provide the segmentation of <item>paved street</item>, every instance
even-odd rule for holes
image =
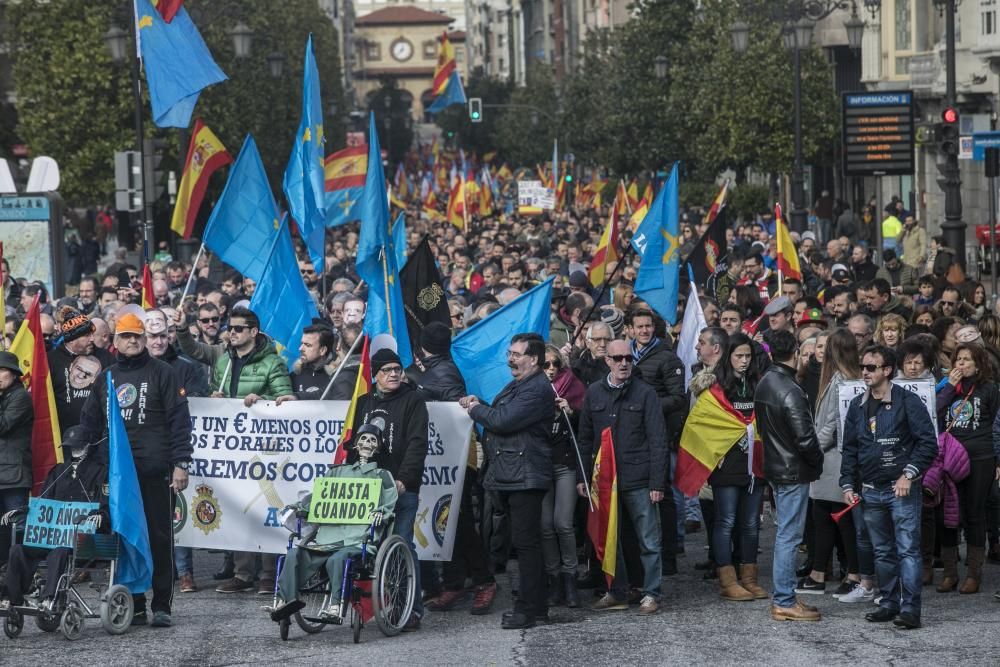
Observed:
[[[220,557],[203,553],[195,562],[204,591],[175,598],[175,627],[168,629],[135,628],[118,638],[105,634],[97,620],[89,621],[81,639],[71,643],[58,634],[42,634],[29,619],[22,636],[15,641],[0,639],[0,665],[81,665],[81,656],[96,665],[161,664],[165,665],[316,664],[345,659],[360,664],[458,665],[633,664],[734,664],[839,665],[850,663],[936,665],[997,664],[1000,654],[1000,606],[991,596],[1000,585],[1000,566],[986,565],[984,593],[972,596],[925,594],[924,629],[908,632],[867,623],[861,618],[872,606],[841,604],[828,595],[806,596],[825,614],[821,624],[772,623],[765,602],[725,603],[717,597],[715,582],[703,582],[690,564],[703,556],[704,532],[688,537],[689,555],[680,559],[681,575],[667,579],[664,611],[652,619],[642,619],[634,611],[601,613],[561,608],[552,612],[553,624],[523,632],[500,630],[498,617],[510,602],[507,594],[490,617],[471,617],[465,610],[427,615],[421,632],[386,639],[374,625],[365,628],[360,646],[352,645],[349,628],[328,627],[320,635],[306,636],[293,625],[289,642],[280,641],[276,627],[259,608],[265,599],[247,595],[223,596],[211,592],[209,578]],[[768,524],[763,536],[764,554],[769,554],[774,530]],[[505,577],[500,581],[505,591],[510,589]]]

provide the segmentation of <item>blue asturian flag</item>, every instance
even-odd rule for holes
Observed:
[[[284,177],[283,188],[290,211],[298,226],[315,269],[320,274],[324,271],[324,254],[326,214],[323,114],[319,79],[311,33],[306,45],[303,79],[302,113],[300,122]]]
[[[467,99],[464,90],[459,74],[457,70],[452,72],[449,78],[448,83],[443,92],[435,98],[431,105],[425,110],[430,113],[437,113],[452,105],[459,104],[463,105],[467,103]]]
[[[110,373],[106,372],[109,450],[109,504],[111,528],[120,537],[120,547],[114,583],[126,586],[132,594],[143,594],[151,587],[153,566],[143,502],[131,449],[120,410],[118,396]],[[132,386],[123,384],[124,389]]]
[[[388,196],[374,114],[370,114],[369,150],[366,179],[359,211],[361,221],[356,260],[356,272],[368,285],[368,299],[363,331],[371,337],[384,333],[390,334],[397,341],[397,352],[405,369],[413,362],[401,289],[399,281],[396,253],[392,249],[389,217]]]
[[[266,258],[267,262],[263,276],[258,280],[249,308],[259,317],[261,330],[271,337],[279,346],[279,353],[286,360],[289,370],[300,355],[299,348],[304,328],[319,315],[315,302],[302,279],[285,216],[282,221],[275,239]]]
[[[648,212],[634,234],[631,243],[641,258],[640,265],[633,291],[671,325],[675,324],[678,298],[680,256],[678,182],[678,168],[675,162],[666,185],[659,191]]]
[[[452,342],[452,358],[466,380],[468,392],[489,403],[512,379],[507,362],[507,350],[512,337],[518,333],[537,333],[548,341],[550,325],[550,306],[554,277],[533,288],[456,336]]]
[[[271,247],[278,229],[280,216],[269,185],[264,167],[252,136],[248,135],[234,165],[230,169],[228,180],[221,196],[214,208],[205,229],[203,241],[222,261],[259,283],[268,258],[262,250]]]
[[[390,241],[394,253],[396,257],[396,265],[398,270],[401,270],[406,263],[407,255],[405,216],[405,212],[401,211],[392,227]]]
[[[214,61],[209,50],[185,9],[181,7],[170,23],[165,22],[149,0],[136,0],[135,6],[138,36],[151,102],[153,120],[158,127],[188,127],[200,93],[206,87],[226,80],[227,76]]]

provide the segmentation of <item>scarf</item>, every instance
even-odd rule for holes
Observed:
[[[634,363],[638,363],[642,358],[659,345],[660,345],[661,341],[658,337],[654,337],[647,346],[640,351],[636,340],[634,338],[630,343],[630,349]]]
[[[571,408],[575,411],[579,411],[582,406],[586,391],[586,387],[575,375],[570,369],[563,369],[552,382],[555,391],[558,397],[565,398]]]

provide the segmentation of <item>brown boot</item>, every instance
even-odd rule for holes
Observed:
[[[772,604],[770,608],[770,612],[773,620],[778,621],[819,621],[821,617],[820,613],[813,607],[809,607],[797,601],[793,607],[779,607]]]
[[[967,571],[967,575],[965,580],[959,591],[961,594],[971,594],[978,593],[982,576],[982,566],[984,562],[985,554],[985,547],[981,546],[968,546],[966,559]]]
[[[739,571],[739,582],[741,586],[752,594],[755,599],[768,599],[769,595],[765,589],[758,585],[757,580],[757,575],[758,567],[756,563],[753,564],[741,564]]]
[[[744,588],[737,580],[735,568],[731,565],[718,568],[720,591],[720,596],[728,600],[735,601],[750,601],[754,599],[754,594]]]
[[[951,592],[955,590],[958,584],[958,574],[957,570],[958,552],[957,545],[950,547],[942,547],[941,552],[941,558],[944,567],[942,580],[935,590],[940,593]]]

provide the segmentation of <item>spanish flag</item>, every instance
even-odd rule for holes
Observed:
[[[372,383],[370,353],[369,347],[370,339],[365,335],[362,345],[361,361],[353,395],[346,415],[340,443],[335,453],[334,464],[339,465],[345,462],[347,455],[346,447],[352,436],[353,426],[357,405],[361,397],[370,392]]]
[[[363,188],[367,171],[367,160],[368,148],[367,143],[359,146],[348,147],[330,155],[325,159],[324,174],[325,181],[324,188],[327,192],[352,188]]]
[[[637,205],[630,217],[627,228],[633,235],[649,211],[649,207],[652,202],[652,199],[647,199],[645,194]]]
[[[587,525],[587,532],[594,546],[597,558],[601,561],[601,569],[607,575],[609,584],[615,576],[618,540],[618,481],[614,446],[611,428],[604,428],[601,437],[601,444],[595,459],[591,487],[591,496],[592,508],[588,514]]]
[[[461,230],[465,230],[465,190],[463,177],[459,176],[458,180],[451,189],[449,199],[447,205],[447,218],[449,222]]]
[[[728,192],[729,183],[729,179],[726,179],[717,195],[714,199],[703,219],[703,225],[708,228],[714,221],[725,204],[725,200]]]
[[[141,306],[145,311],[156,307],[153,290],[152,279],[150,268],[147,262],[143,268],[143,274],[141,286]]]
[[[190,140],[189,149],[177,195],[170,228],[185,239],[189,239],[211,175],[218,169],[233,162],[232,158],[216,135],[197,118]]]
[[[501,166],[497,173],[497,178],[502,181],[507,181],[513,179],[513,173],[505,161]]]
[[[51,468],[63,461],[61,446],[61,436],[47,357],[40,324],[39,296],[36,296],[9,350],[18,358],[22,373],[22,381],[30,393],[34,413],[31,446],[33,493],[37,495]]]
[[[620,219],[631,213],[633,209],[623,180],[619,180],[618,187],[616,193],[615,200],[613,205]]]
[[[708,390],[700,394],[685,423],[681,437],[674,486],[690,498],[696,495],[728,451],[745,436],[753,435],[754,441],[750,456],[754,476],[763,478],[763,456],[762,443],[756,434],[754,415],[747,418],[728,401],[720,385],[716,383]]]
[[[802,276],[798,255],[785,221],[782,216],[782,210],[780,204],[776,203],[774,211],[776,236],[777,240],[777,265],[780,275],[786,278],[801,280]]]
[[[637,209],[639,201],[638,186],[638,182],[636,178],[632,178],[626,192],[628,199],[628,203],[633,210]]]
[[[433,96],[436,97],[442,94],[448,86],[449,78],[456,68],[456,64],[455,51],[448,38],[447,32],[444,32],[440,40],[441,43],[433,78],[432,89]]]
[[[617,261],[619,257],[617,248],[618,232],[617,216],[612,212],[609,221],[603,233],[598,246],[594,253],[588,274],[591,283],[595,288],[599,287],[605,282],[607,275],[607,267],[610,262]]]
[[[494,212],[494,208],[492,188],[492,179],[488,170],[484,167],[481,173],[482,183],[480,187],[479,214],[482,216],[492,216]]]

